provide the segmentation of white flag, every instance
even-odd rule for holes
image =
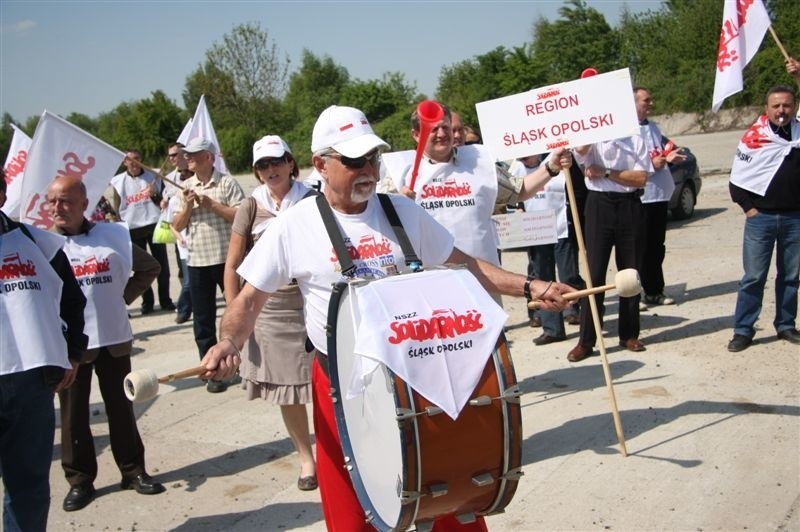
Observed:
[[[712,111],[717,112],[725,98],[742,90],[743,86],[742,71],[756,53],[770,24],[770,20],[762,0],[725,0],[722,26],[720,35],[715,83],[712,104]]]
[[[86,187],[89,202],[84,216],[90,217],[97,203],[125,157],[124,153],[114,148],[54,114],[44,111],[33,136],[25,171],[25,177],[22,188],[20,208],[20,220],[47,230],[53,225],[46,200],[46,190],[55,177],[72,176],[80,178]]]
[[[6,202],[2,209],[5,214],[11,218],[15,219],[19,219],[19,209],[22,183],[25,166],[31,143],[31,138],[16,126],[11,123],[14,133],[4,167],[7,185]]]
[[[198,137],[202,137],[212,142],[216,146],[218,151],[215,155],[214,167],[220,172],[224,174],[229,174],[228,170],[225,164],[219,143],[205,102],[204,95],[202,95],[199,102],[194,116],[191,122],[191,126],[189,132],[185,141],[178,140],[186,145],[191,140]]]
[[[187,122],[179,136],[176,141],[184,145],[185,146],[188,142],[191,131],[193,121],[190,117]]]

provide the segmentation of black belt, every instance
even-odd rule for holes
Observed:
[[[644,189],[637,189],[636,191],[630,192],[623,192],[601,191],[589,190],[590,193],[594,193],[602,195],[612,199],[640,198],[644,193]]]

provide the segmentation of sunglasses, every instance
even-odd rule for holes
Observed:
[[[337,159],[345,166],[352,169],[361,169],[369,162],[372,166],[377,168],[380,163],[380,152],[377,150],[363,156],[356,158],[351,158],[337,153],[337,154],[332,153],[323,155],[323,157],[329,157]]]
[[[263,158],[256,162],[254,166],[258,170],[267,170],[271,166],[279,167],[286,163],[285,157],[278,158]]]
[[[168,153],[168,157],[170,158],[177,157],[181,155],[181,153]]]

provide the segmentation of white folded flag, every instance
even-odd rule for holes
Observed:
[[[39,121],[33,137],[26,165],[21,193],[20,212],[20,220],[44,229],[49,229],[53,224],[46,199],[47,188],[56,177],[73,176],[81,179],[87,188],[88,206],[84,214],[89,218],[100,198],[125,157],[123,152],[109,145],[56,115],[45,110]]]
[[[225,164],[219,143],[205,102],[204,95],[202,95],[199,102],[194,116],[191,120],[191,125],[185,139],[181,138],[177,140],[185,145],[191,140],[198,137],[202,137],[213,142],[218,151],[215,155],[214,167],[220,172],[224,174],[230,174]],[[184,132],[187,131],[185,126]],[[182,132],[181,137],[185,134]]]
[[[21,191],[24,171],[31,143],[31,138],[16,126],[11,124],[14,132],[8,154],[4,165],[4,169],[7,185],[6,198],[6,202],[2,208],[3,212],[12,219],[19,219],[19,210]]]
[[[722,26],[720,35],[715,83],[712,102],[712,111],[717,112],[725,98],[742,90],[743,86],[742,72],[744,68],[754,56],[759,48],[765,34],[771,23],[767,12],[762,0],[725,0]]]
[[[730,177],[730,183],[763,197],[775,174],[792,149],[800,148],[800,122],[793,118],[788,125],[791,129],[792,141],[787,141],[775,133],[770,126],[767,115],[761,115],[751,127],[744,134],[737,148],[732,165]]]
[[[383,363],[421,395],[455,419],[475,389],[478,383],[508,316],[467,269],[435,270],[387,277],[355,288],[357,323],[354,349],[355,361],[347,392],[348,399],[361,393],[378,363]]]

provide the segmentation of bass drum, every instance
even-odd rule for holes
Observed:
[[[421,396],[382,363],[370,380],[363,394],[347,399],[346,391],[354,365],[355,330],[350,285],[368,281],[339,282],[333,289],[328,316],[328,349],[332,400],[346,464],[359,500],[371,525],[380,530],[404,530],[415,524],[418,530],[426,530],[436,517],[452,514],[464,522],[470,522],[477,515],[486,515],[502,511],[512,499],[520,476],[522,427],[518,387],[505,336],[501,334],[469,401],[455,420]],[[414,274],[407,274],[412,286]]]

